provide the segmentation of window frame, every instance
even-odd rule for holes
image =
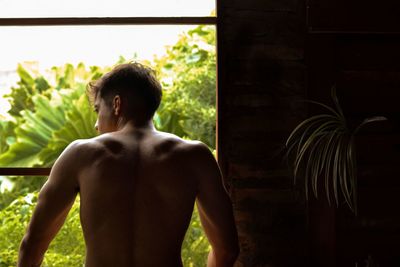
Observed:
[[[97,25],[214,25],[217,29],[217,16],[196,17],[194,17],[59,17],[51,18],[47,17],[39,18],[28,18],[24,17],[14,18],[0,18],[0,27],[11,26],[74,26]],[[49,176],[51,168],[23,167],[0,167],[0,176]],[[218,5],[218,0],[216,0],[216,8]],[[216,37],[218,43],[218,33]],[[218,100],[216,104],[218,107]],[[217,73],[218,71],[218,65],[217,67]],[[217,116],[217,122],[218,120],[218,114]]]
[[[217,17],[207,16],[209,17],[67,17],[45,18],[0,18],[0,27],[7,26],[66,26],[89,25],[217,25]]]

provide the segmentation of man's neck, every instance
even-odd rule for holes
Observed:
[[[152,120],[149,120],[143,123],[138,123],[133,120],[122,120],[118,121],[117,127],[118,131],[128,132],[143,131],[154,131],[155,129],[154,125]]]

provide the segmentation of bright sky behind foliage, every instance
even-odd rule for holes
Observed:
[[[14,72],[19,62],[35,62],[36,67],[42,72],[52,66],[58,66],[68,63],[76,64],[82,61],[87,65],[114,65],[118,60],[120,55],[132,60],[136,54],[137,60],[152,60],[155,55],[161,56],[164,52],[167,45],[172,45],[178,40],[179,34],[196,26],[190,25],[165,25],[163,26],[72,26],[0,27],[0,97],[8,91],[9,86],[18,78]],[[86,16],[99,17],[150,16],[154,17],[163,16],[209,16],[215,8],[215,0],[115,0],[111,1],[99,0],[0,0],[0,17],[6,18],[13,17],[81,17]],[[9,104],[5,99],[0,98],[0,117],[9,109]]]
[[[0,70],[5,70],[16,69],[17,63],[27,61],[38,61],[40,69],[45,69],[55,65],[61,65],[65,63],[75,63],[83,62],[87,65],[112,65],[116,63],[121,55],[128,59],[132,58],[136,53],[139,60],[152,60],[154,55],[163,55],[166,45],[173,45],[178,39],[179,34],[196,26],[182,26],[79,26],[13,27],[0,27],[0,40],[7,40],[1,43],[0,50]]]

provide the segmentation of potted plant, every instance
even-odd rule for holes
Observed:
[[[315,101],[306,101],[322,107],[327,113],[312,116],[301,122],[291,133],[286,142],[287,151],[287,155],[294,153],[293,170],[295,183],[301,169],[304,175],[304,181],[306,198],[308,199],[309,195],[309,187],[311,187],[314,195],[318,198],[318,185],[321,179],[323,180],[326,197],[330,206],[332,192],[337,207],[339,202],[339,196],[342,195],[349,208],[357,215],[357,172],[355,142],[356,135],[363,126],[372,122],[386,120],[385,117],[379,116],[368,118],[364,120],[356,126],[350,127],[343,112],[338,100],[335,87],[332,87],[331,94],[334,107]]]

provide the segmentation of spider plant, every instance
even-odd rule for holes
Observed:
[[[347,204],[352,211],[357,215],[357,176],[355,144],[354,139],[358,131],[365,125],[372,122],[386,120],[386,118],[380,116],[368,118],[364,120],[358,125],[352,128],[349,127],[337,97],[335,87],[333,87],[331,92],[334,108],[322,103],[314,101],[306,101],[319,106],[328,112],[324,114],[319,114],[306,119],[299,124],[292,132],[286,141],[287,155],[294,152],[294,160],[293,164],[294,172],[294,183],[299,175],[300,169],[303,171],[305,180],[305,188],[306,200],[309,196],[309,187],[311,187],[315,197],[318,198],[318,183],[322,178],[324,185],[324,189],[329,205],[331,205],[331,194],[333,193],[334,199],[337,207],[339,204],[339,190]]]

